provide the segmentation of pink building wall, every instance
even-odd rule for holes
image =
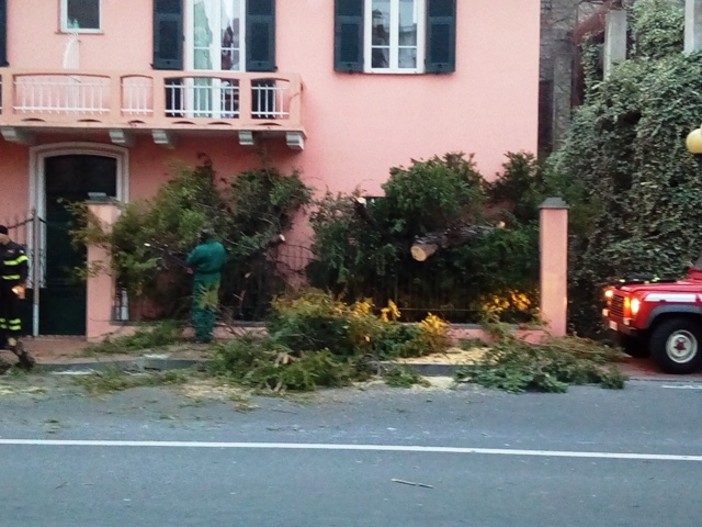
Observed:
[[[481,172],[488,178],[500,171],[506,151],[536,151],[537,136],[539,5],[531,0],[475,0],[458,2],[456,72],[448,75],[383,75],[336,73],[333,68],[333,2],[329,0],[277,0],[276,60],[279,71],[300,73],[303,80],[303,120],[307,135],[304,152],[289,151],[281,142],[274,142],[275,162],[284,168],[299,167],[307,181],[319,190],[348,191],[359,185],[372,194],[377,194],[390,168],[451,151],[473,152]],[[103,34],[80,34],[79,69],[86,72],[118,70],[149,71],[152,58],[152,2],[143,0],[103,0]],[[59,32],[59,0],[8,0],[8,58],[12,67],[61,69],[68,35]],[[177,153],[156,147],[148,137],[142,137],[132,149],[131,172],[140,176],[131,186],[132,197],[154,190],[153,182],[142,182],[141,177],[160,179],[167,159],[174,157],[193,163],[198,141],[181,141]],[[240,147],[236,136],[202,142],[203,150],[210,154],[221,173],[234,172],[257,162],[251,147]],[[21,185],[27,174],[22,151],[10,156],[6,148],[17,148],[0,141],[0,170]],[[0,207],[22,203],[8,197]]]
[[[474,153],[479,170],[489,179],[499,172],[507,152],[537,152],[537,123],[540,3],[530,0],[457,0],[456,72],[440,75],[338,73],[334,71],[334,2],[330,0],[276,0],[276,60],[278,72],[299,74],[303,80],[302,119],[306,135],[304,151],[290,149],[282,138],[260,139],[257,147],[241,146],[236,132],[207,135],[177,134],[175,150],[156,145],[150,135],[138,135],[129,150],[129,200],[153,195],[170,176],[173,163],[198,164],[198,153],[208,154],[220,176],[230,176],[259,165],[259,146],[265,150],[270,161],[284,171],[299,169],[306,183],[319,191],[348,192],[359,186],[371,195],[379,195],[392,167],[450,152]],[[79,34],[79,73],[117,71],[138,73],[151,71],[153,14],[151,0],[102,0],[102,34]],[[59,0],[7,0],[8,58],[11,68],[62,70],[68,35],[60,32]],[[0,176],[4,186],[0,198],[0,222],[13,215],[26,215],[33,205],[31,147],[0,139]],[[108,133],[77,128],[65,132],[39,130],[37,146],[72,141],[111,144]],[[92,289],[91,298],[110,297],[111,292]]]

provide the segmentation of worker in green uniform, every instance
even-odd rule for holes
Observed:
[[[214,239],[214,232],[210,229],[203,229],[200,236],[200,242],[187,257],[186,264],[193,274],[192,313],[192,320],[195,331],[195,337],[198,342],[206,343],[212,340],[222,270],[226,262],[226,253],[222,244]]]

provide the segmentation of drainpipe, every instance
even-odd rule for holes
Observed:
[[[626,60],[627,48],[627,12],[622,9],[614,9],[605,14],[605,20],[604,66],[604,77],[607,78],[615,65]]]
[[[685,30],[684,51],[685,55],[689,55],[702,49],[702,0],[686,0],[685,5]]]
[[[32,209],[32,236],[33,240],[32,271],[33,296],[32,301],[32,336],[36,338],[39,334],[39,307],[40,297],[41,275],[41,255],[40,246],[41,224],[36,209]]]

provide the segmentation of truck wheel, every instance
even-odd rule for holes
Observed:
[[[688,319],[679,318],[662,321],[654,330],[651,336],[650,343],[651,354],[655,362],[666,372],[677,374],[684,374],[691,373],[699,369],[702,359],[702,351],[700,347],[702,340],[702,332],[697,324]]]
[[[624,352],[632,357],[640,358],[641,357],[648,357],[650,354],[649,350],[644,339],[627,335],[618,334],[616,338],[617,344],[622,348]]]

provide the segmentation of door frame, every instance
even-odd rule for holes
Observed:
[[[47,158],[64,155],[92,155],[112,158],[116,160],[116,200],[122,203],[127,203],[129,195],[129,148],[109,144],[86,142],[63,142],[30,147],[29,152],[29,183],[28,187],[30,210],[35,210],[37,218],[45,219],[46,214],[45,169],[45,162]],[[46,286],[46,255],[44,251],[35,249],[42,249],[46,247],[46,226],[42,223],[39,229],[39,239],[35,240],[34,228],[27,233],[27,251],[33,255],[39,254],[42,260],[39,264],[39,289]],[[38,334],[38,306],[34,306],[34,332]],[[30,261],[30,277],[34,277],[33,268],[35,264],[33,257]],[[33,288],[38,284],[31,283]]]

